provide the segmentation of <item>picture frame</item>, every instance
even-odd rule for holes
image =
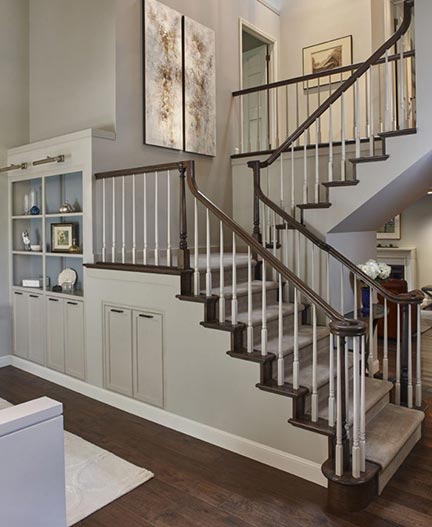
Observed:
[[[303,48],[303,76],[310,75],[322,71],[326,71],[349,65],[353,63],[353,35],[349,35]],[[319,86],[325,86],[329,84],[328,77],[322,77],[323,81],[318,82],[317,78],[304,83],[304,89],[315,88]],[[351,72],[347,72],[333,82],[338,82],[346,80],[351,74]]]
[[[76,223],[52,223],[51,226],[51,252],[58,253],[69,253],[74,245],[74,239],[77,244],[78,226]]]
[[[401,216],[400,214],[389,220],[386,224],[377,231],[377,239],[382,240],[401,240]]]

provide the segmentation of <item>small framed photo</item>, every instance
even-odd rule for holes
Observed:
[[[69,253],[75,242],[73,241],[77,239],[77,224],[73,223],[56,223],[51,225],[51,252],[60,252]]]
[[[401,240],[401,215],[399,214],[390,220],[382,227],[377,231],[377,239],[384,240]]]
[[[329,41],[319,44],[303,48],[303,75],[305,76],[335,69],[350,65],[353,61],[352,40],[352,36],[347,36],[341,38]],[[304,89],[315,88],[320,84],[321,87],[329,84],[329,76],[323,76],[319,84],[317,79],[311,80],[304,84]],[[351,72],[347,72],[332,79],[332,83],[346,80],[351,74]]]

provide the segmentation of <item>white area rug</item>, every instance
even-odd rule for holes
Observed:
[[[68,527],[73,525],[149,480],[154,476],[150,471],[136,466],[93,444],[86,441],[75,435],[65,431],[65,457],[66,489],[67,523]],[[8,401],[0,398],[0,410],[12,406]]]

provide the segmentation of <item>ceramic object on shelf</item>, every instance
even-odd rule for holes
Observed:
[[[32,252],[41,252],[41,245],[31,245],[30,247]]]
[[[72,213],[75,212],[75,208],[72,206],[68,200],[67,200],[60,206],[59,211],[62,214]]]
[[[27,230],[24,230],[22,234],[22,238],[24,246],[25,251],[31,251],[31,243],[29,234]]]
[[[61,285],[64,290],[64,284],[72,284],[72,286],[74,286],[77,280],[77,274],[75,270],[70,268],[66,268],[59,274],[58,279],[58,285]]]
[[[81,249],[80,248],[77,244],[76,242],[76,238],[73,238],[72,245],[69,250],[69,252],[75,254],[79,254],[81,253]]]
[[[34,205],[30,210],[30,215],[37,216],[35,215],[40,215],[40,208],[36,205]]]

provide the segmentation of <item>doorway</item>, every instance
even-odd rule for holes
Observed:
[[[241,89],[251,88],[271,83],[275,76],[275,40],[261,32],[256,28],[241,20],[240,28],[241,40]],[[242,106],[243,147],[249,151],[259,151],[271,149],[272,125],[270,117],[272,109],[272,102],[267,91],[265,90],[260,92],[250,94],[243,97]]]

